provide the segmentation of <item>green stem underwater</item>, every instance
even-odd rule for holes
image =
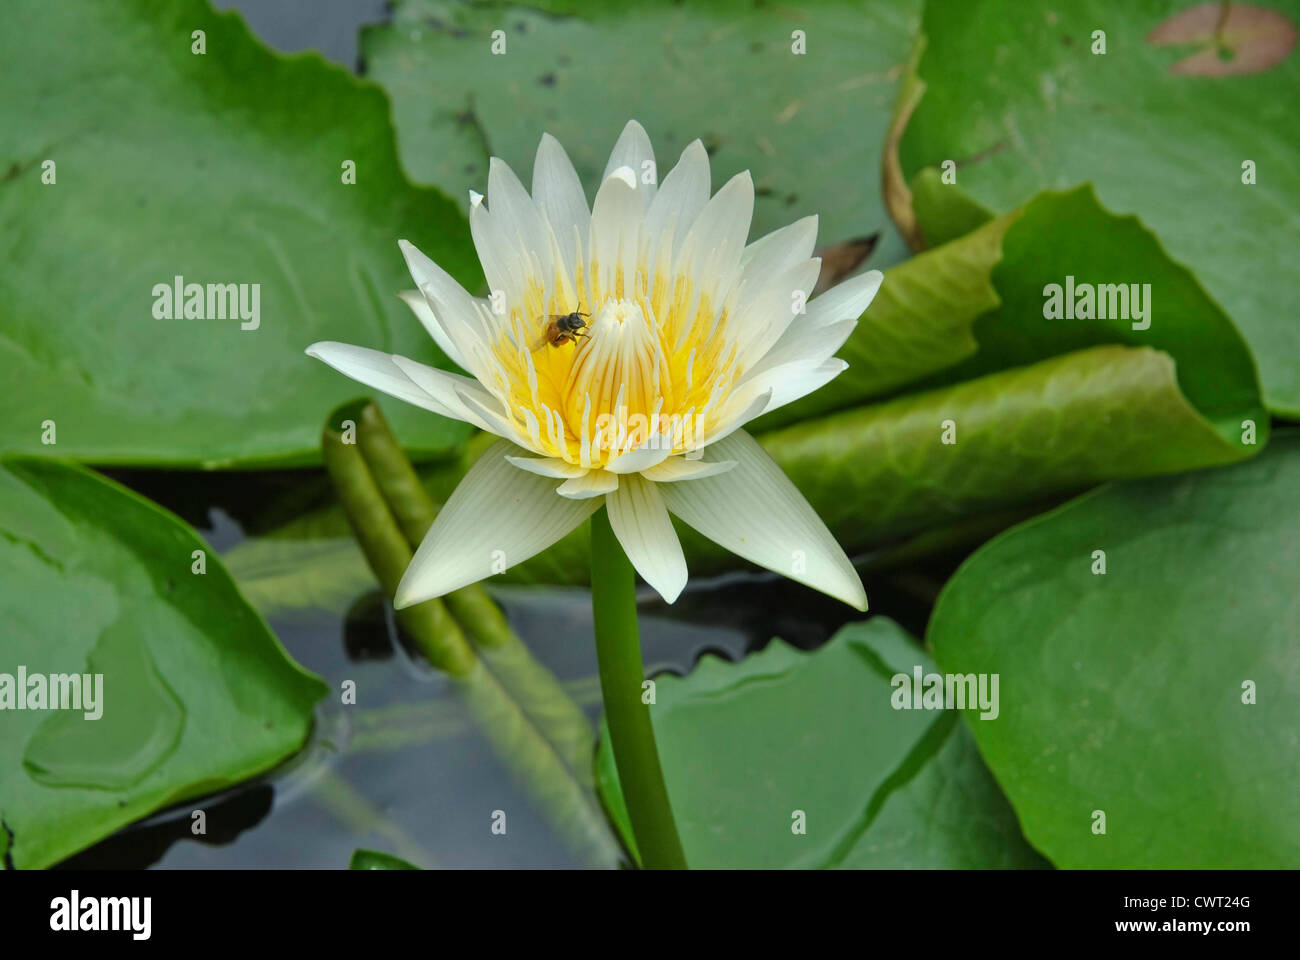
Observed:
[[[613,531],[606,510],[602,508],[591,517],[591,576],[593,615],[602,694],[617,773],[643,868],[652,869],[685,869],[686,863],[664,782],[648,706],[642,700],[644,670],[638,632],[634,571]]]

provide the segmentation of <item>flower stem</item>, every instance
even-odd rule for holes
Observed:
[[[390,597],[412,557],[412,551],[393,515],[357,443],[345,441],[341,424],[345,421],[358,422],[367,402],[361,401],[342,407],[332,413],[322,432],[322,454],[335,491],[371,569]],[[435,599],[398,611],[396,616],[434,667],[454,676],[466,676],[478,660],[464,634],[441,601]]]
[[[648,706],[641,700],[644,675],[637,620],[634,571],[612,529],[604,507],[591,518],[591,572],[593,615],[601,686],[609,732],[619,780],[642,865],[649,869],[685,869],[686,862],[674,821],[658,755]]]

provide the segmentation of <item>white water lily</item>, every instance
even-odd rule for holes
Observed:
[[[528,559],[553,544],[605,504],[614,533],[638,573],[671,604],[685,586],[688,571],[669,513],[735,554],[865,610],[866,596],[854,567],[812,507],[742,426],[823,386],[848,366],[834,356],[881,285],[878,270],[849,280],[804,305],[819,275],[820,260],[812,257],[818,219],[807,217],[745,246],[753,210],[753,185],[748,172],[735,176],[712,197],[708,155],[698,139],[686,148],[674,169],[656,186],[652,147],[635,120],[622,131],[591,209],[567,153],[547,134],[537,150],[531,197],[505,162],[491,159],[487,198],[471,193],[471,231],[492,295],[479,300],[409,243],[398,241],[419,290],[402,296],[437,343],[471,378],[372,349],[331,342],[314,343],[306,352],[370,387],[502,437],[475,463],[441,510],[400,583],[394,603],[402,607],[438,597]],[[553,346],[544,336],[549,317],[585,313],[585,336]]]

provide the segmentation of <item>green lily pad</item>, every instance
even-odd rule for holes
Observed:
[[[656,701],[651,713],[665,778],[688,863],[692,868],[855,867],[1031,867],[1045,864],[1024,841],[1011,810],[976,755],[972,742],[954,712],[894,709],[892,676],[934,671],[929,657],[892,621],[877,617],[843,628],[828,644],[809,655],[774,639],[765,650],[734,664],[706,654],[687,677],[656,677]],[[605,803],[630,849],[634,849],[606,731],[597,758],[598,783]],[[796,832],[800,812],[807,832]]]
[[[1231,443],[1239,443],[1242,419],[1267,422],[1253,359],[1238,329],[1188,269],[1171,260],[1155,236],[1136,218],[1115,216],[1100,206],[1093,191],[1087,186],[1068,191],[1043,193],[1027,204],[1003,237],[1002,257],[992,271],[992,282],[1002,302],[1000,308],[979,317],[972,330],[979,349],[967,361],[942,372],[933,382],[951,383],[1084,348],[1113,343],[1164,350],[1175,362],[1180,391]],[[1058,305],[1064,316],[1048,316]]]
[[[211,466],[319,462],[320,415],[353,394],[352,383],[302,354],[314,340],[335,339],[400,352],[426,362],[450,365],[396,294],[412,285],[396,244],[404,235],[471,287],[482,282],[463,216],[438,190],[411,186],[399,167],[384,93],[313,55],[278,57],[256,43],[237,14],[216,14],[201,0],[49,3],[21,0],[7,6],[0,58],[7,66],[6,95],[0,105],[0,228],[8,264],[0,279],[0,354],[6,370],[6,414],[0,422],[0,450],[60,455],[100,463]],[[385,403],[395,428],[413,450],[427,454],[450,450],[465,439],[468,427],[395,401]],[[167,320],[163,290],[173,289],[177,278],[203,286],[202,319],[183,314],[188,293]],[[257,326],[233,312],[209,285],[242,284],[250,318],[257,284]],[[347,162],[355,163],[355,184],[344,183]],[[202,31],[205,53],[195,53],[194,31]]]
[[[920,14],[919,0],[870,5],[838,0],[793,8],[730,0],[701,3],[602,3],[483,6],[438,0],[401,0],[390,25],[367,27],[361,40],[367,73],[390,93],[403,163],[417,181],[435,183],[457,199],[486,184],[488,153],[503,158],[527,181],[542,132],[554,134],[570,154],[589,197],[594,196],[611,148],[628,119],[640,120],[654,144],[659,178],[666,174],[687,144],[699,137],[710,151],[715,187],[742,170],[752,170],[756,191],[754,237],[816,213],[823,244],[884,230],[872,263],[897,263],[907,251],[884,211],[874,176],[902,69]],[[795,31],[802,31],[806,53],[797,53]]]
[[[1157,239],[1136,218],[1116,216],[1104,209],[1087,186],[1064,192],[1046,192],[1014,211],[887,271],[881,290],[839,353],[851,366],[823,389],[756,422],[757,429],[791,422],[879,397],[906,385],[913,390],[958,382],[1077,350],[1109,343],[1160,349],[1174,358],[1181,391],[1228,438],[1239,434],[1242,419],[1266,422],[1254,361],[1239,331],[1189,271],[1169,258]],[[974,217],[986,216],[954,200],[946,205]],[[1048,290],[1059,286],[1059,311],[1053,311]],[[958,197],[956,187],[938,186],[934,189]]]
[[[0,749],[0,816],[9,832],[9,854],[17,867],[46,867],[160,807],[225,787],[263,772],[300,748],[309,736],[313,704],[326,692],[322,682],[293,663],[264,622],[244,599],[214,553],[182,522],[140,497],[90,471],[56,460],[12,456],[0,459],[0,565],[6,572],[6,589],[0,593],[0,670]],[[77,709],[52,709],[56,699]]]
[[[1300,736],[1300,608],[1295,591],[1300,564],[1300,518],[1294,492],[1300,488],[1300,432],[1285,431],[1255,461],[1184,477],[1109,485],[1002,534],[972,556],[943,590],[930,623],[928,640],[944,672],[1000,674],[1001,711],[996,721],[970,723],[980,750],[1018,812],[1028,839],[1060,867],[1289,868],[1300,866],[1300,778],[1294,760]]]
[[[1291,285],[1277,281],[1292,268],[1300,223],[1294,172],[1300,165],[1300,146],[1292,133],[1295,91],[1300,85],[1300,56],[1294,46],[1300,3],[1232,4],[1230,8],[1184,0],[1148,0],[1124,4],[1087,0],[1031,12],[1013,0],[930,0],[921,25],[926,44],[917,68],[924,90],[897,148],[901,175],[910,181],[923,169],[955,161],[957,185],[979,203],[996,210],[1011,210],[1041,190],[1092,182],[1109,210],[1138,214],[1160,238],[1173,259],[1189,266],[1241,328],[1259,363],[1265,400],[1277,412],[1300,415],[1300,328],[1293,322],[1295,299]],[[1132,269],[1095,277],[1097,283],[1147,279],[1137,263]],[[916,208],[922,233],[927,232],[926,211]]]

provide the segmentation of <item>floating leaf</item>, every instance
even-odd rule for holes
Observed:
[[[405,235],[466,283],[482,282],[464,218],[439,191],[410,186],[399,169],[384,93],[313,56],[278,57],[255,42],[237,14],[216,14],[200,0],[50,3],[22,0],[7,6],[0,58],[6,65],[6,95],[0,105],[0,250],[9,266],[0,277],[0,351],[6,370],[6,411],[0,423],[0,449],[58,454],[99,463],[215,466],[319,462],[319,416],[351,394],[351,383],[302,354],[314,340],[339,339],[448,364],[396,293],[411,285],[395,241]],[[385,402],[400,436],[419,453],[447,451],[465,439],[468,427],[397,402]],[[160,319],[162,299],[179,278],[202,286],[203,317]],[[225,284],[241,285],[250,317],[256,289],[257,325],[230,314]],[[47,421],[55,427],[56,446],[42,445]],[[346,183],[347,164],[355,164],[355,184]]]
[[[1172,479],[1112,484],[1000,535],[972,556],[947,585],[934,611],[927,637],[944,672],[999,674],[1001,710],[996,721],[969,723],[983,755],[1020,815],[1026,836],[1059,867],[1294,868],[1300,865],[1300,777],[1293,762],[1300,737],[1300,608],[1295,587],[1300,564],[1300,517],[1293,502],[1300,483],[1300,432],[1279,432],[1268,450],[1252,462]]]
[[[979,868],[1043,866],[1041,859],[1024,843],[1014,817],[954,713],[894,709],[893,675],[934,671],[932,662],[893,621],[877,617],[843,628],[827,645],[808,655],[776,639],[764,650],[734,664],[706,654],[687,677],[656,677],[656,702],[650,711],[672,805],[689,865],[693,868],[852,867],[916,867]],[[598,782],[613,819],[629,845],[633,844],[606,734],[597,757]]]
[[[294,664],[205,543],[176,518],[97,474],[54,460],[10,456],[0,460],[0,565],[6,572],[6,590],[0,593],[0,662],[11,676],[80,678],[81,709],[5,709],[0,716],[0,816],[12,833],[10,854],[18,867],[43,867],[55,863],[158,808],[236,783],[262,772],[300,748],[309,734],[313,704],[326,692],[323,683]],[[28,696],[45,685],[48,708],[56,681],[29,682]],[[72,680],[58,682],[71,703]]]

